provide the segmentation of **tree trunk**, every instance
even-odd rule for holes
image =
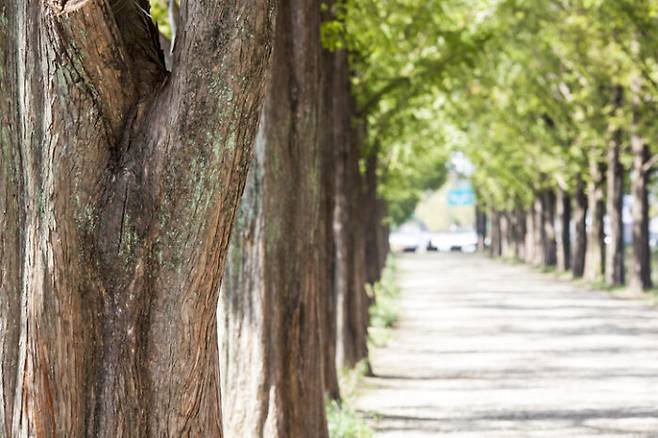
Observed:
[[[526,215],[526,234],[525,238],[526,246],[525,257],[524,259],[527,264],[534,264],[535,259],[535,255],[538,249],[536,246],[536,241],[535,237],[536,233],[536,221],[535,204],[531,203],[529,207],[528,211]]]
[[[332,400],[340,399],[340,392],[336,364],[336,325],[337,321],[336,284],[336,247],[334,231],[334,211],[336,203],[335,182],[336,175],[335,160],[335,152],[337,141],[334,123],[340,116],[334,103],[334,94],[336,86],[334,72],[337,54],[323,49],[322,56],[322,105],[323,111],[320,116],[321,132],[322,207],[320,211],[320,219],[323,225],[318,241],[322,248],[320,263],[320,272],[321,276],[318,287],[320,318],[320,335],[322,359],[322,373],[324,381],[324,390]],[[326,17],[330,20],[334,17]]]
[[[549,267],[554,267],[557,263],[557,256],[556,233],[555,225],[556,207],[556,196],[554,190],[545,190],[542,195],[542,200],[541,204],[542,208],[542,231],[543,265]]]
[[[3,120],[0,135],[0,259],[0,391],[4,401],[0,407],[0,435],[7,437],[48,436],[98,437],[135,436],[222,436],[216,327],[216,304],[230,231],[246,176],[268,65],[273,9],[269,1],[239,1],[208,6],[205,2],[189,2],[184,9],[174,58],[177,64],[170,75],[164,68],[154,26],[143,19],[149,3],[138,0],[113,11],[108,2],[76,1],[25,2],[4,0],[0,33],[0,57],[7,68],[1,68],[0,113]]]
[[[533,266],[540,266],[544,263],[546,238],[545,236],[544,209],[542,197],[542,193],[541,192],[536,195],[534,203],[534,213],[533,236],[534,240],[533,245],[534,246],[533,261]]]
[[[510,215],[508,211],[503,211],[499,213],[500,228],[501,256],[504,258],[510,259],[513,258],[513,244],[511,240],[511,236],[513,231]]]
[[[575,235],[572,263],[572,273],[575,279],[583,276],[585,267],[587,244],[587,230],[586,223],[588,204],[587,194],[585,192],[585,184],[580,176],[577,181],[575,193],[574,229]]]
[[[559,271],[564,272],[568,271],[571,267],[571,216],[572,212],[571,199],[570,195],[565,191],[560,189],[558,193],[556,231],[557,257],[557,267]]]
[[[611,286],[624,285],[624,231],[622,214],[623,204],[623,194],[624,170],[620,160],[623,138],[623,133],[621,129],[617,129],[613,134],[613,138],[607,152],[607,212],[609,223],[609,243],[606,248],[606,256],[605,279],[607,284]],[[615,106],[621,108],[623,91],[621,87],[616,87]]]
[[[364,203],[359,208],[364,216],[365,222],[365,251],[366,273],[366,280],[368,284],[374,284],[379,281],[381,273],[380,261],[381,259],[380,252],[384,250],[379,248],[380,241],[378,235],[380,229],[381,221],[378,195],[377,174],[378,153],[376,149],[370,152],[366,160],[366,171],[363,179],[364,183]]]
[[[477,245],[478,251],[484,251],[486,247],[487,229],[487,216],[486,211],[481,208],[482,207],[476,206],[476,232],[478,237],[478,241]]]
[[[605,241],[604,226],[605,204],[605,164],[601,162],[595,150],[590,158],[590,181],[588,184],[588,209],[590,222],[587,234],[587,249],[585,261],[585,265],[584,278],[589,281],[598,281],[602,279],[604,270],[605,260]]]
[[[365,249],[363,241],[363,225],[359,213],[361,198],[361,184],[359,171],[358,140],[352,126],[353,105],[352,107],[347,55],[346,51],[338,51],[335,58],[334,81],[334,109],[336,116],[334,120],[335,156],[335,191],[334,232],[336,247],[335,285],[336,289],[336,362],[338,368],[353,367],[358,361],[367,357],[367,301],[365,291]]]
[[[386,201],[382,198],[378,198],[377,208],[378,214],[377,227],[378,245],[379,269],[380,277],[385,267],[390,252],[389,239],[389,227],[387,223],[387,219],[388,206]]]
[[[629,283],[631,288],[636,291],[643,291],[652,288],[651,269],[651,255],[649,243],[649,195],[648,188],[650,176],[650,171],[647,167],[650,157],[649,147],[637,132],[639,121],[639,113],[637,109],[640,103],[639,90],[639,85],[636,78],[633,84],[634,93],[633,100],[633,130],[631,138],[631,145],[633,157],[633,171],[631,180],[632,210],[633,227],[632,232],[632,253],[633,260]]]
[[[514,213],[515,217],[514,226],[514,252],[516,260],[525,260],[526,254],[526,213],[521,207],[517,207]]]
[[[370,301],[366,291],[367,275],[366,243],[367,213],[362,207],[365,203],[365,194],[362,189],[364,185],[359,163],[360,155],[360,147],[365,137],[363,127],[355,130],[348,157],[349,186],[350,210],[349,236],[351,260],[349,266],[351,290],[344,313],[347,317],[348,336],[342,338],[349,343],[349,347],[354,356],[344,364],[350,368],[360,361],[368,358],[367,331],[368,333],[369,311]]]
[[[490,253],[491,257],[500,257],[502,254],[502,241],[501,218],[501,214],[496,209],[492,209],[490,214],[491,222],[491,236]]]
[[[222,345],[225,424],[227,437],[326,437],[327,431],[324,410],[320,319],[318,305],[325,291],[322,282],[326,280],[320,265],[325,262],[323,242],[319,241],[325,230],[320,213],[324,206],[322,192],[323,139],[320,134],[321,82],[320,5],[312,0],[281,0],[274,48],[272,73],[260,123],[255,155],[231,245],[230,258],[223,290],[221,313],[224,323]]]

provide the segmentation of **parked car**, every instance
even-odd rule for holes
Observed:
[[[475,252],[477,248],[477,244],[478,240],[476,232],[472,230],[456,230],[454,231],[431,233],[431,246],[435,248],[439,251],[446,252],[456,251],[463,252]]]
[[[422,223],[413,221],[405,223],[395,230],[390,233],[389,240],[390,246],[393,251],[401,252],[408,252],[425,251],[431,248],[430,234]]]

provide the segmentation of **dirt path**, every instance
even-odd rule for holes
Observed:
[[[378,438],[457,437],[658,437],[658,311],[641,302],[616,299],[604,293],[585,291],[568,282],[559,281],[521,266],[508,265],[478,256],[456,254],[405,255],[398,260],[398,275],[403,291],[400,301],[401,319],[392,340],[386,347],[372,352],[372,364],[377,377],[368,379],[357,406],[370,417]]]

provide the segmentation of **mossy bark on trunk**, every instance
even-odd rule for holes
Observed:
[[[325,248],[321,239],[326,230],[322,213],[327,201],[322,194],[326,142],[321,133],[322,85],[322,66],[320,32],[320,3],[310,0],[280,0],[271,73],[255,147],[256,151],[231,243],[230,256],[219,312],[222,322],[221,347],[226,435],[233,437],[284,437],[289,438],[326,437],[328,433],[324,410],[324,390],[321,316],[322,286],[326,284]]]
[[[0,91],[0,149],[3,154],[0,167],[0,279],[1,396],[0,419],[2,437],[67,436],[80,437],[222,435],[215,310],[230,231],[245,180],[269,63],[274,12],[273,2],[263,0],[213,4],[206,1],[190,2],[183,12],[173,71],[165,70],[154,25],[143,15],[149,2],[137,0],[115,10],[106,2],[25,1],[7,0],[0,5],[0,56],[3,60]]]

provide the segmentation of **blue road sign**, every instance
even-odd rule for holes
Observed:
[[[474,192],[472,188],[468,186],[464,186],[451,189],[448,192],[448,206],[471,206],[475,205],[476,198]]]

